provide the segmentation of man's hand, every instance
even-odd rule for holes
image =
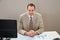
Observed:
[[[30,30],[30,31],[25,33],[25,35],[32,37],[33,37],[37,34],[34,30]]]
[[[31,32],[32,37],[36,35],[37,33],[33,30],[28,31]]]
[[[31,36],[31,33],[29,32],[25,32],[25,35],[30,36]]]

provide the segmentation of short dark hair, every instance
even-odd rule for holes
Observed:
[[[27,5],[27,10],[29,6],[33,6],[35,9],[35,5],[32,3],[31,3]]]

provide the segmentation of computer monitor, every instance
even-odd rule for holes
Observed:
[[[0,19],[0,38],[17,38],[17,21],[16,20],[8,19]]]

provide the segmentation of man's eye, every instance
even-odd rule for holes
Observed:
[[[33,10],[28,10],[31,11],[35,11]]]
[[[30,9],[29,11],[31,11]]]

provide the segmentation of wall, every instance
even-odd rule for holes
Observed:
[[[20,14],[25,12],[26,11],[26,7],[28,3],[34,3],[36,6],[36,11],[42,14],[45,27],[45,31],[49,31],[53,30],[59,32],[60,34],[60,17],[59,19],[60,15],[60,0],[0,0],[0,19],[14,19],[18,20],[18,18]]]

